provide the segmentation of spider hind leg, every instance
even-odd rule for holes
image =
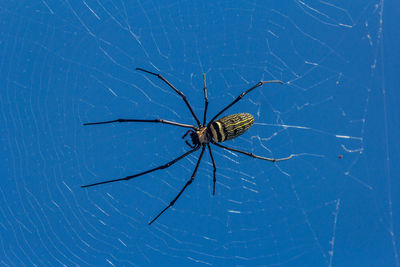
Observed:
[[[200,155],[198,159],[194,170],[190,178],[175,197],[169,204],[169,205],[165,207],[162,211],[158,213],[158,215],[151,220],[148,224],[149,225],[150,225],[155,221],[168,209],[174,205],[176,201],[177,201],[188,186],[193,182],[198,169],[199,165],[201,161],[205,150],[205,146],[203,144],[202,149]]]

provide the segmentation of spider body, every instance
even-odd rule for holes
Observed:
[[[158,123],[187,128],[191,128],[181,137],[184,138],[190,133],[191,144],[185,139],[185,143],[192,148],[180,156],[160,166],[132,175],[121,178],[103,181],[91,184],[80,186],[85,188],[103,184],[129,180],[149,173],[158,170],[167,168],[182,159],[201,148],[201,151],[193,172],[190,178],[171,202],[155,217],[149,223],[149,225],[159,218],[168,208],[172,207],[189,185],[193,182],[206,147],[208,148],[213,167],[213,195],[215,194],[216,174],[216,167],[211,148],[210,143],[218,147],[246,155],[258,159],[274,162],[283,161],[292,158],[292,155],[285,158],[281,158],[277,159],[258,156],[248,152],[228,147],[220,144],[220,143],[237,137],[245,132],[251,127],[254,122],[253,115],[246,113],[240,113],[227,116],[217,119],[220,115],[240,100],[248,93],[260,86],[266,83],[283,83],[277,80],[269,81],[262,81],[240,94],[237,98],[218,113],[206,124],[206,118],[208,103],[205,74],[204,77],[204,92],[205,106],[203,116],[203,123],[201,123],[183,93],[177,89],[161,75],[137,67],[137,70],[153,75],[160,79],[178,94],[185,103],[196,122],[197,126],[170,121],[162,119],[118,119],[109,121],[85,123],[84,125],[95,125],[102,124],[131,122]]]
[[[247,131],[251,127],[254,122],[254,119],[252,115],[248,113],[240,113],[236,114],[230,115],[219,119],[211,123],[208,127],[212,134],[213,139],[217,142],[223,142],[237,137]]]
[[[237,137],[242,134],[250,128],[254,122],[254,119],[252,115],[248,113],[238,113],[221,118],[213,122],[208,124],[207,127],[203,126],[199,129],[195,131],[189,129],[183,137],[184,139],[189,132],[192,144],[185,141],[191,148],[195,148],[196,146],[205,145],[209,144],[213,139],[217,142],[223,142]]]

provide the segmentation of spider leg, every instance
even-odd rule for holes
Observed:
[[[204,94],[205,104],[204,113],[203,126],[205,126],[206,122],[206,117],[208,105],[207,89],[206,84],[206,75],[204,74],[203,73],[204,87],[203,86]]]
[[[191,128],[195,130],[199,129],[198,128],[192,125],[184,124],[166,120],[162,119],[154,119],[150,120],[140,119],[123,119],[119,118],[119,119],[109,121],[99,122],[84,123],[83,125],[88,126],[86,125],[91,125],[106,124],[120,122],[118,123],[131,122],[143,122],[156,123],[160,123],[172,125],[187,128]]]
[[[236,152],[241,153],[245,155],[250,156],[250,157],[264,160],[272,162],[276,162],[288,160],[292,158],[293,156],[294,155],[287,156],[289,157],[274,159],[276,158],[270,158],[258,156],[248,152],[239,150],[237,149],[227,147],[220,144],[212,140],[211,142],[215,145],[224,149]]]
[[[201,125],[199,120],[197,117],[194,112],[185,95],[180,91],[176,88],[167,80],[161,75],[156,73],[145,70],[141,68],[137,68],[135,69],[155,76],[160,79],[164,82],[170,87],[178,94],[180,95],[183,100],[186,104],[190,111],[193,117],[196,121],[199,128]]]
[[[129,180],[143,175],[160,169],[164,169],[169,167],[173,164],[192,153],[196,151],[201,147],[199,146],[191,150],[186,152],[182,155],[169,162],[165,164],[149,170],[133,175],[127,176],[123,178],[116,179],[103,181],[101,182],[91,184],[80,186],[83,188],[99,185],[109,183],[121,181],[125,180]]]
[[[283,84],[283,82],[279,80],[273,80],[269,81],[261,81],[249,89],[240,94],[234,101],[227,106],[214,116],[208,124],[209,125],[218,117],[225,111],[236,103],[240,100],[241,100],[243,96],[244,96],[256,88],[266,83],[279,83]]]
[[[216,166],[212,153],[211,148],[209,144],[207,144],[207,145],[209,152],[212,162],[213,166],[213,195],[215,195],[215,191],[216,177]]]
[[[163,209],[155,218],[150,221],[148,225],[150,225],[156,220],[169,208],[174,205],[184,191],[193,181],[196,174],[205,149],[205,147],[203,144],[202,148],[201,153],[199,157],[195,168],[190,179],[188,180],[184,186],[176,196],[170,203],[170,204]]]

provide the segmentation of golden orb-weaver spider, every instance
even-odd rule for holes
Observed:
[[[184,94],[173,86],[172,84],[159,74],[139,68],[135,69],[155,76],[164,82],[178,94],[179,94],[187,106],[196,122],[197,126],[179,123],[162,119],[154,119],[150,120],[144,119],[118,119],[110,121],[87,123],[83,125],[94,125],[121,122],[143,122],[167,124],[192,129],[187,131],[182,137],[184,139],[189,133],[192,144],[185,140],[186,144],[193,148],[182,155],[165,164],[137,174],[127,176],[123,178],[109,180],[81,186],[84,188],[103,184],[132,179],[160,169],[164,169],[169,167],[178,161],[201,148],[201,151],[194,170],[190,178],[171,202],[155,217],[147,224],[151,225],[156,220],[169,208],[174,205],[184,191],[193,181],[204,153],[207,146],[213,165],[213,195],[215,195],[216,171],[216,165],[211,150],[210,143],[227,150],[237,152],[255,158],[273,162],[281,161],[290,159],[293,155],[283,158],[276,159],[258,156],[251,153],[232,148],[220,144],[218,143],[235,138],[245,132],[252,126],[254,119],[252,115],[247,113],[240,113],[227,116],[217,119],[221,114],[240,100],[247,94],[256,88],[266,83],[279,83],[283,84],[283,82],[278,80],[265,81],[261,81],[249,89],[240,94],[235,100],[219,112],[206,124],[206,118],[208,103],[206,81],[205,75],[203,75],[204,85],[203,89],[204,93],[205,106],[203,116],[203,124],[201,124]]]

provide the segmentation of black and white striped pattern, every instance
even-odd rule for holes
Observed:
[[[223,142],[234,138],[242,134],[250,128],[254,122],[254,119],[252,115],[247,113],[240,113],[226,116],[215,121],[209,126],[213,139],[218,142]]]

